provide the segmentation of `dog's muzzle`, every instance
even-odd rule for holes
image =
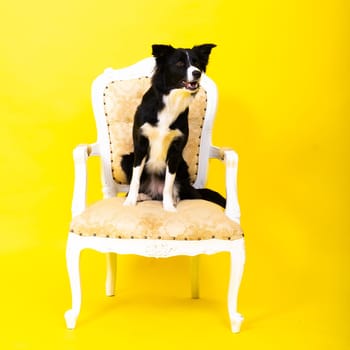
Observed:
[[[198,90],[199,88],[199,82],[198,80],[194,80],[192,81],[182,81],[182,86],[186,88],[186,89],[191,91],[193,92]]]

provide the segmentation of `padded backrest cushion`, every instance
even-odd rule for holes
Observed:
[[[141,101],[142,97],[150,86],[151,79],[147,77],[129,80],[113,81],[106,86],[104,94],[104,107],[106,120],[108,128],[111,154],[112,173],[115,181],[120,184],[127,184],[126,176],[120,166],[121,158],[124,154],[128,154],[133,151],[132,131],[133,119],[137,108]],[[196,180],[198,168],[200,139],[206,110],[207,98],[205,90],[201,87],[189,109],[189,138],[183,154],[184,158],[189,166],[189,170],[192,183]]]

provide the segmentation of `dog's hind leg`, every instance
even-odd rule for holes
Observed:
[[[129,184],[131,181],[132,173],[133,169],[134,159],[134,153],[129,153],[131,154],[126,154],[122,156],[121,163],[120,162],[121,167],[125,174],[128,182]]]

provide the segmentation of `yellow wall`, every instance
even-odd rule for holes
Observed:
[[[217,83],[220,95],[219,108],[213,139],[215,144],[234,147],[240,154],[239,190],[242,213],[242,224],[246,232],[248,261],[242,292],[242,302],[245,307],[262,305],[265,297],[283,304],[283,296],[287,294],[293,308],[299,300],[323,298],[336,300],[332,330],[340,345],[345,343],[335,330],[346,325],[345,312],[349,291],[348,274],[349,220],[349,79],[348,20],[349,6],[342,0],[246,1],[202,0],[70,1],[19,0],[0,4],[0,78],[0,115],[1,119],[0,136],[1,187],[0,218],[1,222],[0,251],[3,256],[18,254],[34,247],[60,247],[62,255],[69,221],[73,174],[71,151],[76,144],[96,141],[90,102],[90,83],[106,67],[122,67],[149,55],[152,43],[165,43],[185,47],[208,42],[219,45],[212,52],[208,73]],[[208,293],[223,295],[226,285],[215,276],[225,276],[228,271],[226,258],[215,257],[212,261],[204,258],[203,263],[215,283],[203,277]],[[222,190],[220,165],[213,162],[209,185]],[[94,184],[90,198],[97,198],[98,188]],[[66,290],[68,285],[63,274],[62,290]],[[92,170],[96,176],[97,168],[93,161]]]

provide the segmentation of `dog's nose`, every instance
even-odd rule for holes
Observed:
[[[201,77],[201,71],[199,70],[194,70],[192,73],[193,78],[197,80]]]

